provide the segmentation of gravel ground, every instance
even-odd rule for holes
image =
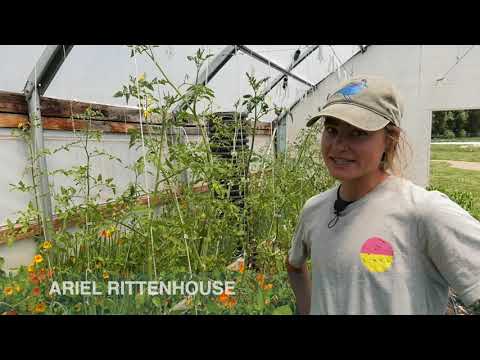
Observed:
[[[480,171],[480,162],[467,162],[463,161],[445,160],[430,160],[432,161],[445,162],[449,163],[452,167],[469,170],[473,170]]]

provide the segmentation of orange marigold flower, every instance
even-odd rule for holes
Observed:
[[[229,308],[230,308],[234,307],[237,303],[237,300],[225,292],[224,292],[218,296],[218,299],[220,303]]]
[[[235,298],[231,298],[225,305],[226,307],[231,308],[232,308],[237,304],[237,300]]]
[[[256,277],[257,282],[259,282],[262,286],[265,280],[265,276],[262,274],[257,274]]]
[[[29,276],[30,282],[36,285],[40,284],[39,283],[39,280],[37,276],[34,273],[30,273]]]
[[[226,304],[229,300],[230,296],[224,292],[221,292],[223,293],[218,296],[218,300],[223,304]]]
[[[239,272],[242,273],[244,272],[245,266],[243,260],[239,265]]]
[[[45,250],[49,250],[48,249],[52,248],[52,244],[51,242],[47,240],[48,241],[44,241],[42,244],[42,248]]]
[[[39,303],[35,306],[34,311],[36,313],[41,313],[45,312],[46,308],[46,307],[45,303],[41,302],[43,303]]]
[[[39,263],[43,262],[43,257],[40,255],[36,255],[34,258],[34,260],[35,264],[39,264]]]
[[[40,281],[44,281],[46,278],[46,271],[45,269],[41,269],[39,272],[39,274],[37,276],[39,280]]]
[[[48,278],[52,278],[54,274],[54,273],[53,269],[49,269],[47,273]]]
[[[34,296],[40,296],[41,292],[41,289],[39,287],[35,287],[34,289],[33,287],[32,294]]]
[[[107,239],[111,238],[112,234],[112,231],[108,229],[105,229],[100,232],[100,237],[105,238],[103,239]]]
[[[271,284],[267,284],[263,286],[263,288],[264,290],[268,290],[272,289],[273,285]]]
[[[4,289],[4,293],[6,296],[10,296],[12,295],[14,291],[12,287],[5,287]]]

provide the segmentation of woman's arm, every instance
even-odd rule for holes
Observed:
[[[293,267],[289,262],[287,257],[286,263],[289,281],[295,295],[298,312],[301,315],[307,315],[310,313],[311,295],[311,281],[309,273],[306,264],[305,264],[300,268]]]

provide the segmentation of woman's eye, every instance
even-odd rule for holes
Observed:
[[[354,131],[353,134],[355,137],[364,136],[369,135],[365,132],[361,131]]]

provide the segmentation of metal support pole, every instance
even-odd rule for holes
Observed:
[[[310,47],[305,50],[297,60],[292,61],[288,68],[288,72],[292,70],[298,65],[314,51],[320,46],[318,45],[311,45]],[[269,82],[268,88],[262,93],[262,97],[266,95],[282,80],[285,75],[281,74],[280,75],[276,77],[276,78]]]
[[[206,85],[225,65],[232,57],[236,51],[236,47],[233,45],[228,45],[219,53],[218,53],[208,65],[208,69],[206,66],[200,73],[198,79],[198,84]],[[176,106],[173,112],[175,114],[181,110],[186,108],[190,104],[186,102],[183,102]]]
[[[32,95],[28,101],[28,108],[31,127],[33,152],[34,162],[33,160],[34,169],[33,173],[36,178],[37,176],[38,190],[37,194],[38,198],[38,202],[41,207],[41,217],[43,226],[43,230],[47,239],[51,239],[52,231],[52,205],[48,179],[48,173],[45,155],[41,153],[44,148],[43,126],[42,126],[40,106],[40,97],[37,90],[34,88]]]
[[[52,204],[48,178],[48,171],[44,149],[43,125],[42,122],[40,97],[44,94],[66,57],[73,47],[73,45],[49,45],[44,51],[37,62],[28,79],[24,88],[24,94],[27,102],[32,134],[34,163],[34,176],[38,178],[39,189],[38,196],[38,200],[41,207],[41,215],[44,233],[47,239],[51,239],[53,234],[52,209]]]
[[[308,81],[292,73],[288,70],[275,63],[245,46],[243,45],[238,45],[236,46],[246,54],[260,61],[265,64],[265,65],[270,66],[276,70],[281,72],[285,75],[289,76],[302,83],[310,87],[312,87],[315,85]]]
[[[275,148],[276,154],[284,154],[286,151],[287,144],[287,140],[286,131],[287,131],[286,124],[286,116],[281,118],[280,118],[277,124],[277,128],[275,138]]]

